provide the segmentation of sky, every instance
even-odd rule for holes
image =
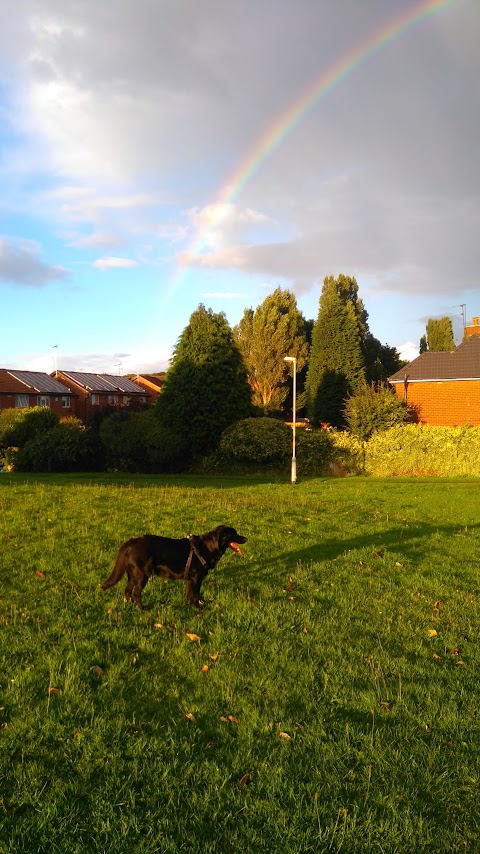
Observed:
[[[463,335],[462,317],[480,316],[480,50],[480,0],[141,0],[19,0],[13,12],[2,0],[3,9],[0,45],[0,367],[52,372],[53,368],[110,373],[144,373],[167,369],[174,345],[199,303],[225,315],[232,327],[278,286],[293,291],[306,319],[316,319],[324,277],[345,274],[356,278],[374,336],[414,359],[428,318],[451,317],[457,344]]]

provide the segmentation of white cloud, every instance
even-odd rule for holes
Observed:
[[[409,362],[417,358],[419,354],[419,344],[416,344],[410,341],[405,342],[405,343],[397,345],[396,348],[400,355],[400,358]]]
[[[103,271],[115,268],[131,268],[137,266],[138,262],[132,259],[111,256],[107,256],[94,261],[92,266]]]

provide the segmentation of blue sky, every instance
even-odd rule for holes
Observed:
[[[316,103],[238,192],[229,198],[224,188],[259,139],[318,77],[406,9],[420,6],[405,0],[219,0],[25,0],[4,18],[0,38],[0,290],[1,304],[0,367],[53,371],[55,351],[59,368],[124,373],[165,369],[175,342],[199,302],[224,313],[233,326],[247,307],[254,307],[279,285],[292,290],[306,318],[316,318],[323,277],[342,273],[356,277],[374,336],[413,358],[428,317],[452,316],[457,343],[461,338],[461,303],[466,305],[467,320],[480,312],[478,237],[480,233],[480,99],[480,0],[456,0],[425,18],[369,58]]]

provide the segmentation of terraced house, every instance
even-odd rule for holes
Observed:
[[[76,415],[86,423],[90,422],[98,412],[108,409],[121,409],[138,405],[144,405],[150,402],[149,394],[139,385],[126,377],[106,374],[97,374],[57,370],[54,374],[54,379],[74,393],[76,397]]]
[[[77,395],[70,389],[46,373],[40,372],[11,369],[0,369],[0,410],[11,408],[28,408],[38,406],[50,407],[58,416],[76,415],[76,405]]]

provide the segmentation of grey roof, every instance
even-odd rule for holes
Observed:
[[[39,393],[52,394],[59,395],[72,394],[63,384],[56,380],[46,373],[18,370],[8,370],[8,373],[23,384]]]
[[[410,382],[428,381],[480,379],[480,335],[476,334],[469,337],[452,352],[425,352],[389,377],[389,382],[394,383],[402,382],[406,379]]]
[[[145,390],[125,377],[103,374],[98,374],[67,371],[61,371],[62,375],[66,378],[89,391],[108,393],[120,393],[124,394],[129,393],[136,393],[145,395]]]
[[[140,386],[127,377],[123,376],[107,375],[102,375],[122,393],[140,393],[145,395],[145,390]]]

